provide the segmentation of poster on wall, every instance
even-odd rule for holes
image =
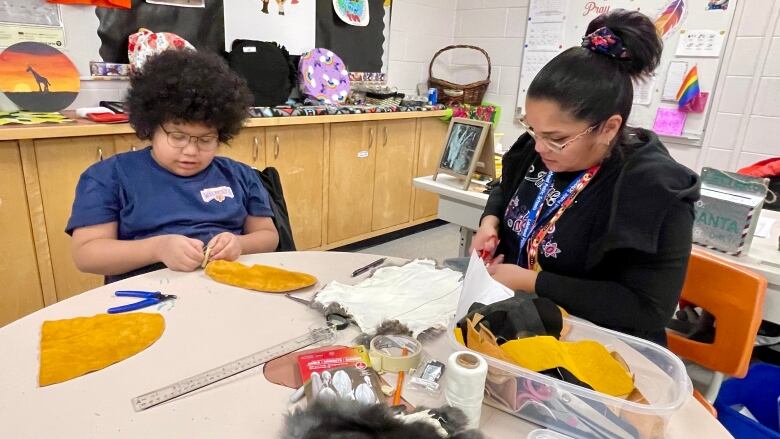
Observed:
[[[315,1],[290,0],[233,0],[224,2],[225,44],[225,50],[229,51],[235,39],[249,39],[263,41],[271,41],[283,45],[292,54],[298,55],[315,47],[315,33],[316,5]]]
[[[44,0],[2,0],[0,11],[0,47],[8,47],[18,42],[27,41],[39,42],[60,48],[65,48],[65,35],[58,5],[48,3]]]

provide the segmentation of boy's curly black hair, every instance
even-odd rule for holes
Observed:
[[[227,142],[238,132],[244,119],[248,116],[247,109],[251,102],[251,94],[244,80],[232,71],[222,58],[213,53],[188,50],[167,50],[148,59],[141,70],[132,76],[125,104],[130,123],[139,138],[149,141],[157,127],[164,123],[172,121],[188,123],[200,123],[217,128],[220,142]]]

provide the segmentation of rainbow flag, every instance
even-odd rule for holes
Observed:
[[[677,93],[676,98],[679,107],[681,108],[690,103],[700,95],[697,66],[694,65],[686,75]]]

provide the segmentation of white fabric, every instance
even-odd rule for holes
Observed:
[[[433,260],[415,260],[401,267],[386,267],[376,270],[373,276],[353,286],[333,281],[320,291],[315,298],[315,302],[326,307],[336,302],[348,312],[363,331],[371,332],[385,320],[398,320],[409,328],[415,337],[429,328],[445,329],[450,320],[454,316],[460,295],[462,274],[449,269],[437,269]]]

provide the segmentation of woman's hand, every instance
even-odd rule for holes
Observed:
[[[242,253],[242,247],[238,236],[229,232],[222,232],[212,238],[208,245],[211,249],[209,260],[220,260],[235,261]]]
[[[200,240],[194,239],[181,235],[165,235],[160,237],[159,245],[157,247],[157,251],[158,259],[166,265],[169,269],[176,271],[192,271],[199,267],[203,260],[203,244]]]
[[[484,217],[472,241],[470,252],[476,251],[480,253],[484,251],[488,253],[491,259],[493,257],[498,243],[498,217],[492,215]]]
[[[488,271],[496,281],[501,283],[514,291],[523,291],[529,293],[534,293],[537,275],[536,271],[526,269],[514,264],[507,264],[503,263],[503,254],[496,258],[494,262],[487,267]]]

